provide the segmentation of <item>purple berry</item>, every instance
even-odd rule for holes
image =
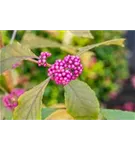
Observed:
[[[76,70],[75,69],[74,74],[78,74],[78,70]]]
[[[42,63],[46,63],[46,60],[44,59],[43,58]]]
[[[44,59],[45,59],[48,57],[46,56],[41,57]]]
[[[77,66],[79,65],[79,62],[75,62],[74,65]]]
[[[63,71],[62,76],[65,76],[67,74],[64,72]]]
[[[64,79],[61,77],[58,79],[61,81]]]
[[[62,75],[61,72],[58,76],[59,77],[63,76]]]
[[[65,76],[70,79],[72,77],[70,76],[72,75],[68,74]]]
[[[40,57],[39,55],[38,66],[41,66],[46,67],[47,65],[46,59],[51,56],[51,53],[47,52],[41,52]]]
[[[60,67],[57,65],[56,64],[55,69],[58,69]]]
[[[75,80],[82,72],[83,68],[79,57],[77,56],[67,55],[69,56],[67,56],[62,60],[56,60],[54,64],[48,69],[48,74],[51,78],[51,79],[55,81],[57,85],[58,84],[67,85],[71,80]]]

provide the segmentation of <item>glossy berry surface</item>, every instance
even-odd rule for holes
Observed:
[[[80,57],[76,56],[69,55],[67,56],[62,60],[56,60],[54,64],[48,69],[48,76],[50,76],[52,80],[54,80],[56,84],[59,84],[66,85],[72,80],[74,80],[79,77],[80,74],[82,73],[83,67],[81,63]]]

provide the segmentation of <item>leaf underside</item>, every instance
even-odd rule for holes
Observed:
[[[26,92],[23,95],[22,94],[18,100],[18,105],[15,110],[13,114],[13,119],[18,120],[40,120],[41,118],[42,99],[44,92],[45,89],[50,80],[50,78],[47,79],[41,83],[30,90]]]

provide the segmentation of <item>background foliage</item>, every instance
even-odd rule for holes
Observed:
[[[91,88],[95,91],[98,98],[101,102],[107,101],[109,98],[111,92],[116,91],[120,88],[119,84],[122,80],[127,78],[128,74],[126,56],[126,50],[118,46],[103,46],[93,49],[93,50],[82,55],[82,61],[85,69],[84,69],[83,73],[80,78],[83,82],[84,81],[89,84]],[[124,36],[122,31],[91,31],[94,38],[90,39],[86,37],[85,38],[75,36],[73,39],[68,38],[66,31],[17,31],[16,40],[21,41],[23,37],[26,32],[31,32],[36,35],[58,42],[59,43],[69,44],[73,45],[63,52],[60,48],[37,48],[32,51],[37,55],[39,55],[41,51],[47,51],[51,52],[53,57],[51,57],[47,60],[52,63],[57,59],[62,58],[69,53],[74,52],[74,47],[81,47],[89,44],[93,44],[116,38],[120,38]],[[35,86],[47,78],[47,74],[46,71],[48,70],[42,67],[39,68],[36,64],[26,61],[24,61],[22,65],[14,71],[12,76],[14,77],[17,83],[13,83],[18,87],[22,87],[27,90]],[[56,86],[52,80],[48,85],[44,94],[43,102],[46,106],[50,106],[55,104],[64,102],[64,92],[62,86]],[[12,31],[2,31],[3,41],[5,45],[9,44],[12,34]],[[5,88],[9,89],[6,84]],[[2,79],[4,85],[4,79]]]

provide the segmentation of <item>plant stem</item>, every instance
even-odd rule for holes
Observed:
[[[47,67],[52,67],[50,66],[52,65],[47,63]]]
[[[33,62],[37,64],[38,64],[38,61],[35,60],[31,58],[26,59],[31,62]]]
[[[35,60],[31,58],[26,59],[31,62],[33,62],[37,64],[38,64],[38,61]],[[51,67],[51,64],[46,63],[48,64],[45,66],[50,67]]]
[[[14,30],[10,41],[10,44],[12,44],[15,38],[17,31],[18,30]]]

